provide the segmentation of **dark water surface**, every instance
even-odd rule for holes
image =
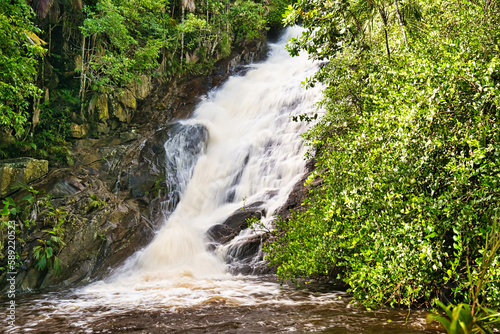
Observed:
[[[252,302],[242,302],[216,293],[193,306],[187,307],[178,306],[174,307],[167,301],[150,302],[137,297],[137,291],[131,292],[135,297],[135,302],[127,302],[120,305],[101,301],[95,296],[85,294],[78,290],[67,292],[52,292],[41,294],[17,295],[16,328],[4,328],[5,333],[284,333],[288,332],[301,333],[442,333],[437,323],[428,324],[426,320],[426,312],[422,310],[410,311],[387,309],[372,311],[353,305],[349,296],[343,292],[318,293],[284,287],[280,289],[277,284],[260,278],[246,278],[244,283],[250,286],[267,286],[274,285],[280,290],[256,292],[250,288],[247,296]],[[122,292],[115,299],[120,300]],[[151,297],[146,293],[144,298]],[[7,305],[4,299],[1,304]]]

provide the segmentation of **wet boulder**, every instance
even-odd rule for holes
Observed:
[[[239,210],[236,211],[227,218],[223,223],[212,226],[206,233],[207,239],[213,243],[222,244],[226,244],[237,236],[243,229],[248,228],[248,220],[253,219],[260,219],[265,214],[265,210],[261,207],[264,202],[258,202]]]
[[[254,259],[255,256],[259,251],[262,241],[261,235],[255,235],[248,238],[243,239],[241,243],[237,243],[229,248],[228,252],[226,256],[226,262],[231,263],[239,261],[240,262],[249,262]]]
[[[236,242],[229,244],[225,254],[225,261],[228,265],[229,272],[230,272],[234,275],[259,275],[276,274],[276,267],[270,267],[264,255],[265,255],[262,249],[263,245],[269,238],[269,234],[263,233],[255,234],[237,240]]]
[[[240,232],[230,227],[223,224],[219,224],[212,226],[207,232],[207,236],[210,241],[221,244],[225,244],[235,237]]]

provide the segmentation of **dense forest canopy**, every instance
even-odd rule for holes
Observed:
[[[216,61],[228,56],[232,49],[262,37],[269,28],[275,29],[281,25],[282,14],[289,2],[285,0],[259,1],[244,0],[200,1],[136,0],[132,1],[110,0],[17,0],[1,2],[0,7],[1,40],[0,75],[0,156],[7,157],[30,155],[43,158],[51,155],[65,163],[71,122],[81,123],[91,121],[98,116],[92,114],[93,104],[101,94],[121,94],[122,89],[141,82],[146,77],[153,77],[163,82],[183,76],[191,76],[205,74],[212,70]]]
[[[477,303],[498,309],[500,304],[500,276],[498,248],[500,188],[500,145],[499,141],[500,101],[500,6],[497,1],[469,0],[419,1],[415,0],[329,1],[301,0],[290,7],[286,21],[290,24],[301,23],[306,29],[302,36],[293,40],[289,46],[292,54],[306,49],[310,56],[321,61],[321,69],[305,85],[310,86],[322,82],[326,87],[322,104],[327,112],[304,137],[310,148],[310,155],[318,160],[316,169],[309,179],[312,188],[304,209],[288,221],[278,221],[279,230],[267,248],[271,263],[278,265],[278,274],[284,278],[327,276],[342,279],[356,299],[368,306],[387,305],[428,305],[433,298],[458,302],[467,301],[477,309]]]
[[[31,20],[34,16],[32,11],[25,1],[3,1],[0,5],[0,101],[0,124],[3,131],[12,132],[19,138],[30,131],[26,127],[28,116],[28,108],[32,98],[38,97],[40,90],[35,83],[37,71],[37,57],[44,53],[43,43],[36,34],[40,31]]]

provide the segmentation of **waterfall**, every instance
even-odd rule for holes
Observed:
[[[210,226],[221,222],[233,212],[247,204],[263,201],[269,218],[284,201],[303,170],[304,162],[304,148],[299,135],[305,130],[305,124],[291,121],[290,115],[314,112],[314,103],[321,91],[306,91],[301,85],[301,81],[315,70],[315,66],[305,57],[291,58],[284,49],[287,38],[294,31],[289,31],[278,43],[271,46],[269,59],[264,63],[252,65],[245,75],[232,77],[221,89],[212,92],[196,109],[194,118],[184,123],[188,129],[196,125],[202,125],[209,131],[205,151],[196,159],[197,163],[193,170],[193,150],[181,149],[186,146],[175,140],[177,146],[167,145],[167,160],[177,162],[177,174],[192,175],[187,186],[183,185],[179,204],[153,242],[146,248],[137,261],[139,270],[179,269],[192,271],[199,275],[223,271],[223,266],[218,265],[218,259],[205,251],[203,235]]]
[[[192,175],[199,157],[204,151],[206,147],[206,141],[208,137],[208,133],[205,127],[199,124],[189,124],[173,123],[169,130],[169,137],[164,144],[166,156],[166,185],[167,197],[162,204],[162,211],[166,220],[175,209],[180,199],[181,195],[185,190]]]
[[[305,148],[300,137],[308,126],[302,122],[294,122],[290,116],[317,113],[315,105],[321,94],[321,86],[305,90],[301,83],[315,72],[317,66],[304,55],[291,58],[285,49],[288,39],[300,33],[300,27],[288,28],[278,42],[270,45],[269,57],[265,62],[250,65],[243,75],[233,76],[220,88],[209,93],[197,107],[193,118],[179,123],[174,134],[165,145],[167,156],[167,183],[174,194],[168,207],[176,209],[167,215],[163,226],[158,232],[151,244],[137,254],[116,274],[106,282],[100,282],[86,288],[87,293],[97,292],[101,295],[133,290],[160,293],[172,303],[186,305],[196,304],[198,300],[206,300],[227,290],[225,284],[231,285],[233,293],[241,295],[243,291],[234,290],[235,278],[227,273],[227,268],[222,257],[227,251],[227,245],[214,252],[208,252],[205,234],[210,227],[223,222],[230,215],[243,207],[257,203],[265,214],[261,219],[265,223],[272,220],[277,210],[283,205],[294,185],[303,174]],[[241,231],[240,239],[256,231]]]
[[[166,180],[170,195],[165,204],[164,223],[151,244],[131,257],[124,266],[110,278],[70,291],[51,292],[40,296],[20,295],[16,311],[16,321],[22,320],[21,326],[13,327],[8,333],[32,332],[87,333],[250,333],[321,332],[337,333],[372,332],[438,333],[437,329],[426,323],[426,310],[408,312],[386,309],[379,310],[375,316],[373,311],[354,306],[350,297],[341,292],[319,293],[280,286],[272,277],[231,275],[228,269],[241,241],[260,232],[248,229],[244,230],[229,244],[220,245],[215,251],[207,251],[206,233],[242,208],[258,208],[265,212],[261,219],[263,224],[269,223],[278,208],[283,205],[294,185],[304,173],[304,148],[299,135],[306,130],[306,124],[293,122],[290,116],[315,113],[314,103],[320,99],[321,87],[305,90],[300,82],[315,72],[316,65],[303,56],[291,58],[285,50],[286,40],[301,33],[299,28],[288,28],[280,41],[270,45],[269,57],[265,62],[249,66],[245,75],[231,77],[223,87],[210,93],[198,107],[192,119],[169,125],[169,136],[164,146],[167,157]]]

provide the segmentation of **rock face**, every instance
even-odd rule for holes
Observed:
[[[69,285],[105,276],[125,259],[154,237],[154,227],[150,221],[143,203],[132,199],[122,200],[108,191],[105,183],[99,180],[90,172],[80,169],[75,171],[55,170],[42,180],[32,185],[41,192],[51,194],[53,207],[57,207],[57,212],[40,201],[34,212],[38,222],[33,233],[23,234],[24,246],[20,256],[21,263],[15,283],[21,291],[29,290],[62,284]],[[33,267],[37,260],[32,257],[33,249],[41,244],[40,240],[47,240],[51,235],[46,231],[55,231],[54,222],[49,218],[55,213],[64,219],[63,229],[59,232],[65,243],[56,253],[61,262],[61,275],[55,275],[53,269],[40,271]],[[25,194],[16,195],[15,201]]]
[[[193,126],[186,128],[173,121],[189,117],[201,96],[224,80],[237,65],[249,61],[250,50],[246,48],[244,57],[239,57],[237,53],[220,63],[212,76],[179,80],[157,85],[146,79],[136,87],[129,87],[128,92],[121,96],[111,94],[95,96],[89,105],[88,114],[94,117],[95,125],[83,117],[72,125],[72,136],[77,139],[72,150],[74,165],[70,168],[54,170],[31,185],[40,193],[36,205],[26,206],[30,210],[23,213],[31,222],[27,228],[21,220],[17,224],[20,231],[18,237],[19,266],[17,270],[16,287],[23,291],[78,284],[106,277],[136,251],[148,244],[164,220],[165,202],[174,208],[178,200],[176,190],[180,182],[175,167],[174,159],[167,159],[164,143],[174,138],[184,131],[186,140],[180,149],[191,152],[190,164],[195,164],[198,155],[203,151],[208,134],[203,126]],[[32,251],[50,237],[50,232],[57,228],[57,217],[64,221],[59,232],[64,242],[54,254],[60,259],[62,268],[60,275],[55,275],[53,270],[45,269],[41,271],[35,268],[36,262]],[[225,224],[234,233],[245,227],[245,218],[260,214],[254,213],[237,214]],[[38,174],[31,172],[24,172],[29,181],[35,179],[47,172],[48,163],[44,161],[42,167],[29,169],[44,171]],[[23,203],[22,198],[29,193],[21,191],[13,195],[15,202]],[[252,51],[256,54],[265,54],[264,43]],[[0,279],[0,289],[5,286],[5,273]],[[0,254],[0,266],[5,266],[6,260]],[[6,179],[0,175],[2,190]],[[92,139],[87,137],[96,133],[100,137]],[[46,195],[50,195],[51,200],[48,204]]]
[[[33,186],[42,193],[51,195],[52,205],[64,214],[64,235],[65,245],[56,253],[62,264],[61,274],[56,276],[52,270],[37,271],[33,267],[36,261],[31,255],[35,247],[48,237],[46,230],[53,226],[47,222],[47,216],[53,214],[49,209],[43,207],[38,215],[37,232],[26,235],[21,269],[17,278],[17,284],[22,291],[59,285],[74,285],[107,276],[127,258],[152,240],[155,232],[161,225],[165,217],[165,207],[175,208],[179,199],[174,201],[180,171],[176,170],[175,157],[179,152],[171,152],[173,156],[167,156],[168,152],[164,147],[164,143],[173,142],[175,148],[189,159],[180,163],[185,167],[193,169],[198,157],[204,149],[208,134],[206,127],[199,125],[185,125],[178,122],[174,122],[155,132],[150,138],[143,140],[133,133],[124,133],[101,147],[101,143],[90,140],[81,143],[81,147],[76,147],[76,152],[82,155],[82,161],[88,168],[75,168],[71,170],[55,170]],[[26,193],[19,193],[15,199],[19,201]],[[91,150],[94,154],[85,154]]]
[[[27,184],[43,176],[48,173],[48,160],[38,160],[30,158],[17,158],[13,159],[0,161],[0,198],[5,197],[13,192],[19,184]]]
[[[153,89],[152,78],[145,75],[141,75],[139,79],[140,79],[140,83],[134,82],[134,83],[131,88],[135,97],[138,99],[142,100],[146,98],[152,91]]]
[[[120,189],[129,189],[131,197],[136,198],[143,197],[152,190],[164,190],[159,199],[166,214],[174,210],[180,198],[181,188],[185,186],[190,178],[199,156],[204,151],[208,137],[208,130],[200,124],[192,125],[175,122],[157,131],[152,138],[146,141],[138,158],[137,165],[133,166],[126,174],[122,174]],[[183,160],[179,160],[182,156]]]
[[[89,127],[88,124],[83,124],[71,123],[70,128],[71,137],[79,139],[83,138],[87,136]]]

